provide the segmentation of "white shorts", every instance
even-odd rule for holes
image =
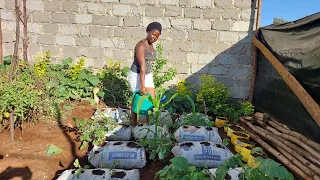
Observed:
[[[130,71],[129,72],[127,78],[128,81],[130,85],[130,90],[133,92],[140,89],[140,74]],[[154,84],[153,77],[152,73],[150,73],[145,75],[145,87],[148,88],[154,88]]]

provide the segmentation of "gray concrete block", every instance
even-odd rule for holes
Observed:
[[[191,19],[171,19],[171,24],[173,28],[178,29],[191,29]]]
[[[231,8],[229,9],[225,9],[222,13],[222,17],[225,19],[239,20],[240,18],[240,11],[239,9]]]
[[[193,4],[194,6],[203,8],[206,7],[206,8],[209,7],[213,7],[214,5],[214,0],[197,0],[193,2]]]
[[[252,5],[252,0],[236,0],[234,3],[235,6],[239,8],[250,8]]]
[[[78,47],[66,46],[62,46],[62,51],[64,58],[70,57],[73,58],[80,56],[79,49]]]
[[[44,11],[55,12],[59,12],[61,9],[61,2],[57,1],[45,1],[44,4]],[[40,8],[39,10],[41,10]]]
[[[220,19],[222,11],[220,8],[215,7],[215,8],[204,9],[204,13],[202,14],[204,14],[204,18],[213,19]]]
[[[170,30],[169,34],[170,38],[178,40],[181,40],[186,39],[187,35],[187,32],[182,30],[177,30],[173,29],[171,30]]]
[[[43,1],[32,0],[28,0],[27,2],[26,0],[26,6],[28,10],[33,11],[42,11],[43,5]]]
[[[79,26],[74,25],[64,24],[60,24],[59,26],[61,36],[62,35],[75,35],[79,34],[78,27]]]
[[[34,22],[50,22],[52,17],[51,13],[36,11],[35,10],[32,14],[33,23]]]
[[[140,26],[141,22],[141,18],[139,17],[124,17],[124,26],[129,27],[135,27]]]
[[[140,0],[140,4],[146,4],[151,5],[156,4],[156,0]]]
[[[224,31],[220,31],[218,32],[219,36],[219,42],[221,42],[226,43],[224,42],[234,43],[238,42],[238,37],[239,37],[238,33],[234,32]]]
[[[146,6],[145,9],[145,16],[150,17],[156,17],[163,16],[163,12],[164,12],[162,8],[153,6]]]
[[[102,15],[94,15],[93,18],[93,24],[98,25],[114,26],[118,26],[119,24],[119,17],[114,16]]]
[[[136,39],[140,39],[140,40],[147,37],[146,28],[132,28],[131,31],[132,35],[131,33],[132,38]]]
[[[217,31],[212,30],[210,31],[190,31],[188,34],[188,40],[194,40],[199,41],[197,40],[206,41],[215,42],[217,37]]]
[[[212,64],[216,64],[215,60],[216,56],[216,54],[199,54],[199,59],[198,63],[199,65],[206,64],[210,64],[208,63]]]
[[[93,14],[105,14],[107,9],[105,5],[104,4],[92,3],[87,3],[87,7],[88,13]]]
[[[185,8],[184,11],[184,16],[187,18],[200,18],[202,13],[203,13],[203,10],[198,8]]]
[[[77,37],[76,39],[75,37],[75,42],[77,46],[82,46],[87,47],[91,46],[91,41],[89,37]]]
[[[158,0],[159,2],[159,4],[166,5],[178,5],[178,0]]]
[[[92,15],[86,14],[76,14],[75,19],[77,24],[88,24],[92,23]]]
[[[131,7],[130,5],[126,5],[114,4],[113,7],[112,11],[113,15],[120,16],[125,16],[131,12]]]
[[[71,36],[56,36],[56,44],[59,45],[63,45],[70,46],[74,45],[74,38]]]
[[[55,44],[54,37],[54,36],[47,34],[40,34],[38,37],[37,42],[40,44],[51,45]]]
[[[179,0],[179,4],[180,6],[189,7],[192,5],[192,0]]]
[[[212,24],[212,29],[217,30],[230,31],[230,22],[226,20],[221,20],[223,21],[218,20],[214,20]]]
[[[42,27],[43,27],[43,31],[44,33],[53,34],[57,34],[59,31],[59,25],[55,24],[43,24]]]
[[[182,8],[178,6],[166,6],[165,11],[165,16],[174,17],[180,16],[181,18],[182,14]]]
[[[78,4],[74,2],[70,1],[66,1],[68,2],[62,2],[62,10],[65,12],[71,13],[72,12],[78,12]]]
[[[53,13],[52,16],[52,22],[57,23],[68,23],[70,22],[70,18],[68,13]]]
[[[131,38],[132,31],[133,30],[129,29],[125,28],[127,29],[120,27],[116,28],[115,28],[114,32],[114,36],[117,37],[122,37]]]
[[[202,53],[209,53],[210,49],[210,43],[202,42],[192,42],[191,48],[191,52]]]
[[[214,0],[215,5],[222,8],[228,8],[232,6],[233,5],[233,1],[232,3],[233,0]]]
[[[110,38],[102,38],[104,39],[100,39],[101,47],[114,48],[115,46],[113,42]]]
[[[44,45],[43,47],[42,45],[42,50],[45,51],[49,50],[50,51],[50,55],[55,56],[59,56],[60,54],[60,48],[58,46],[50,45]]]
[[[194,19],[193,21],[194,25],[194,29],[199,30],[210,30],[211,28],[211,21],[206,19]]]

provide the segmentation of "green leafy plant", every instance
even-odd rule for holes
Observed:
[[[189,164],[187,159],[186,159],[182,157],[175,157],[170,160],[171,164],[166,166],[161,170],[157,172],[154,179],[160,178],[162,180],[209,180],[211,179],[209,175],[205,171],[195,167]]]
[[[192,113],[188,114],[184,113],[179,119],[181,120],[181,125],[185,125],[200,126],[213,127],[213,121],[211,121],[210,117],[205,115],[206,114],[198,113]]]
[[[238,166],[242,166],[242,171],[239,178],[241,179],[254,180],[258,179],[265,180],[272,180],[276,178],[289,180],[293,180],[294,179],[292,174],[291,173],[287,171],[287,169],[280,164],[271,159],[264,159],[260,157],[256,157],[256,161],[260,162],[259,166],[255,168],[251,168],[246,164],[243,163],[241,159],[242,159],[242,155],[238,154],[237,154],[227,160],[221,165],[217,168],[216,175],[216,180],[223,180],[225,177],[230,168],[234,168]]]
[[[161,101],[167,90],[164,88],[158,88],[156,93],[156,97],[154,98],[151,97],[147,95],[145,95],[140,99],[138,103],[137,115],[139,118],[139,114],[142,104],[142,103],[146,98],[154,104],[153,112],[149,112],[149,114],[150,118],[154,119],[155,127],[155,131],[153,132],[154,138],[152,139],[147,139],[146,137],[142,138],[139,142],[141,146],[145,147],[146,149],[150,151],[150,155],[149,158],[153,160],[153,159],[157,158],[161,160],[165,159],[169,154],[172,147],[173,143],[170,139],[170,138],[162,136],[163,137],[159,137],[158,130],[159,126],[160,116],[161,113],[165,108],[173,99],[179,95],[178,93],[174,95],[167,101],[163,103]],[[191,98],[187,96],[186,96],[190,101],[192,103],[193,111],[195,110],[194,104]]]
[[[126,108],[130,106],[131,101],[130,91],[129,86],[127,80],[123,78],[128,74],[129,68],[127,67],[121,68],[121,66],[120,61],[115,61],[109,60],[105,68],[99,71],[98,76],[102,83],[101,84],[101,89],[99,93],[97,94],[102,98],[103,98],[105,103],[110,106]]]
[[[226,138],[224,138],[222,144],[224,146],[228,146],[230,142],[230,139]]]
[[[81,133],[80,138],[81,144],[80,149],[82,149],[87,146],[88,143],[91,142],[96,145],[100,145],[98,144],[105,141],[105,135],[108,131],[112,131],[117,125],[117,123],[110,118],[98,118],[94,117],[93,119],[86,118],[79,120],[77,118],[73,118],[73,119],[76,123],[76,125],[78,128],[80,135]]]
[[[166,82],[172,80],[177,75],[177,71],[175,69],[171,68],[164,72],[161,72],[165,65],[167,64],[168,60],[163,58],[163,48],[161,44],[158,44],[156,47],[156,51],[157,55],[156,60],[153,65],[152,71],[153,75],[154,84],[156,88],[160,87]]]
[[[201,83],[199,92],[197,94],[197,100],[199,104],[203,104],[203,102],[205,102],[207,111],[212,113],[215,115],[221,115],[223,114],[225,109],[228,105],[227,104],[228,99],[230,98],[231,94],[229,91],[229,87],[218,81],[214,80],[214,78],[210,75],[202,75],[201,78],[203,82]]]
[[[174,113],[191,112],[192,106],[190,102],[186,97],[187,94],[190,97],[192,97],[192,92],[190,88],[190,84],[184,80],[180,80],[179,83],[172,88],[168,91],[167,90],[166,96],[170,98],[170,97],[176,93],[182,94],[183,95],[179,95],[172,101],[167,105],[167,109],[170,113]]]
[[[83,167],[81,166],[78,159],[76,159],[73,164],[76,169],[74,172],[74,176],[77,178],[80,178],[81,174],[84,173],[84,169],[89,169],[89,167],[90,166],[86,165]]]

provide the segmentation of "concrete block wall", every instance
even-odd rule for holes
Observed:
[[[213,74],[217,79],[230,86],[234,98],[246,98],[249,92],[252,55],[251,39],[253,32],[255,14],[255,0],[72,0],[27,0],[27,7],[29,16],[28,23],[29,50],[27,55],[31,60],[39,52],[50,50],[53,57],[53,61],[58,62],[67,57],[71,57],[76,60],[80,57],[87,57],[86,65],[101,69],[109,59],[121,60],[123,65],[130,66],[133,59],[133,50],[137,42],[146,37],[145,27],[152,21],[159,21],[163,27],[163,31],[159,41],[163,46],[165,58],[169,58],[169,66],[176,68],[179,74],[175,80],[169,83],[175,83],[180,79],[186,79],[191,82],[198,83],[200,74]],[[4,55],[8,55],[13,53],[15,29],[14,0],[1,0],[0,4],[2,20],[3,42]]]

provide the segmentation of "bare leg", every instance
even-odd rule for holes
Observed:
[[[131,107],[131,112],[132,124],[134,128],[137,124],[137,114],[132,111],[132,104]]]

